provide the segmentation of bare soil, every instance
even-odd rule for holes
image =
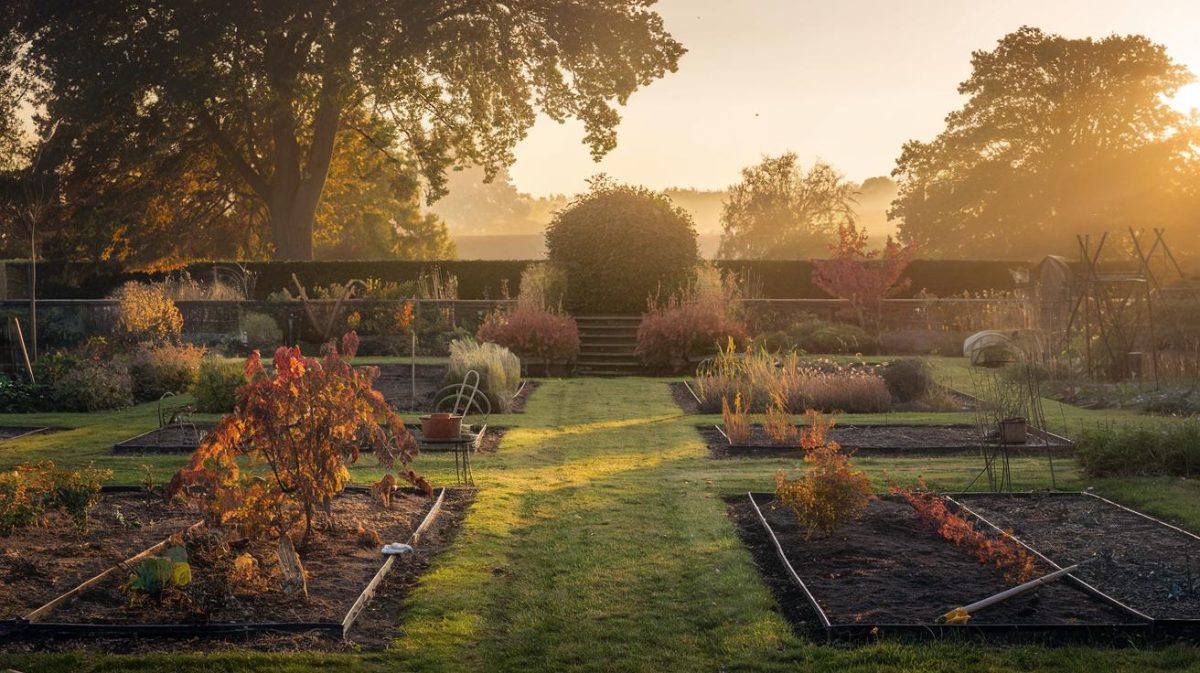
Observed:
[[[210,424],[172,424],[125,440],[113,446],[113,454],[189,454],[195,452],[203,438],[215,427]]]
[[[410,490],[397,495],[388,511],[367,494],[352,491],[335,499],[333,509],[337,527],[322,526],[301,552],[308,580],[308,597],[282,592],[274,544],[243,541],[225,543],[212,534],[190,536],[186,541],[193,582],[161,603],[144,600],[133,601],[113,581],[84,593],[79,599],[55,613],[55,621],[82,623],[326,622],[339,622],[384,561],[376,542],[361,540],[360,527],[378,533],[381,542],[405,542],[433,505],[433,499]],[[474,490],[448,489],[440,515],[422,537],[413,554],[399,558],[344,641],[308,634],[272,634],[227,640],[219,638],[107,638],[11,642],[0,649],[30,651],[91,649],[110,653],[204,651],[236,647],[267,651],[350,651],[387,649],[393,639],[399,636],[401,603],[436,556],[452,542],[474,498]],[[228,579],[234,557],[247,551],[259,562],[260,576],[254,584],[237,584]]]
[[[23,616],[88,579],[185,529],[198,520],[198,516],[182,507],[166,504],[156,498],[148,502],[146,495],[138,493],[105,493],[91,513],[88,530],[81,534],[63,515],[52,514],[44,526],[23,529],[6,538],[0,538],[0,620]]]
[[[967,454],[980,452],[983,442],[978,428],[971,425],[857,425],[835,426],[829,433],[829,438],[843,447],[863,455],[938,454]],[[765,432],[762,426],[754,425],[750,441],[732,446],[715,426],[700,426],[699,430],[709,447],[712,458],[802,456],[803,452],[799,447],[776,444]],[[1050,444],[1045,440],[1031,435],[1025,444],[1008,446],[1014,453],[1056,451],[1070,451],[1070,446],[1063,444]]]
[[[956,412],[969,411],[975,408],[975,402],[968,396],[956,390],[946,388],[939,391],[939,394],[916,400],[903,403],[893,400],[891,412]],[[672,382],[668,384],[673,398],[685,415],[697,415],[713,413],[720,413],[720,408],[704,409],[684,382]]]
[[[1167,526],[1090,496],[1056,494],[1027,496],[954,496],[957,500],[1001,528],[1011,529],[1017,537],[1063,567],[1093,558],[1074,575],[1129,606],[1157,619],[1200,619],[1200,540]]]
[[[758,502],[794,568],[834,625],[902,625],[933,624],[942,613],[1009,588],[1000,575],[924,526],[909,505],[887,498],[873,500],[860,520],[847,524],[831,536],[805,539],[805,531],[787,507],[765,497]],[[1069,584],[1054,583],[978,612],[971,620],[972,625],[999,624],[1033,625],[1082,624],[1098,625],[1130,623],[1133,618]],[[734,500],[728,510],[769,585],[776,591],[785,613],[799,626],[817,626],[820,622],[803,593],[791,584],[747,497]]]

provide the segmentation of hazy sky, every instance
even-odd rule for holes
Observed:
[[[519,189],[536,194],[581,192],[588,176],[604,171],[621,180],[656,187],[722,188],[736,181],[740,167],[756,162],[763,154],[795,149],[806,163],[821,157],[856,180],[889,173],[904,141],[933,138],[941,129],[944,116],[961,104],[956,85],[969,76],[971,51],[992,48],[1000,37],[1025,24],[1073,37],[1139,32],[1166,46],[1173,58],[1200,73],[1200,0],[903,0],[892,2],[855,0],[661,0],[657,6],[669,30],[688,50],[677,71],[634,95],[624,110],[616,149],[598,165],[591,161],[578,124],[559,125],[543,118],[519,147],[512,175]],[[1200,85],[1191,85],[1174,101],[1182,110],[1200,106]]]

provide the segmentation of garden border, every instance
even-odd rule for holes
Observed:
[[[142,444],[135,443],[143,438],[171,427],[184,425],[176,423],[154,428],[125,439],[112,445],[112,455],[183,455],[194,452],[198,447],[185,447],[181,445],[166,446]],[[200,422],[192,424],[198,431],[202,431],[201,440],[216,427],[213,423]]]
[[[964,504],[956,500],[953,496],[1017,497],[1050,496],[1085,497],[1092,498],[1191,538],[1200,543],[1200,536],[1184,529],[1119,503],[1087,491],[1028,491],[1012,493],[980,492],[971,492],[967,491],[941,494],[954,505],[1023,547],[1056,569],[1062,569],[1059,565],[1011,533],[1002,529]],[[1154,618],[1105,594],[1085,581],[1076,577],[1071,573],[1065,577],[1086,591],[1093,592],[1099,597],[1103,596],[1115,606],[1129,611],[1148,619],[1157,629],[1172,630],[1186,630],[1194,634],[1200,627],[1200,616],[1193,618]]]
[[[220,622],[189,624],[125,624],[41,622],[28,619],[44,610],[48,613],[77,594],[118,571],[127,564],[154,553],[170,542],[168,538],[71,589],[23,617],[0,622],[0,640],[62,636],[74,638],[116,636],[155,637],[181,637],[312,633],[336,639],[345,639],[348,632],[374,594],[375,590],[390,571],[395,562],[395,555],[389,555],[374,576],[355,601],[341,621],[224,623]],[[441,511],[447,489],[442,487],[430,508],[409,538],[408,545],[415,547],[421,536],[436,520]],[[102,492],[135,492],[145,490],[137,486],[116,485],[103,487]],[[359,493],[370,493],[370,488],[351,486],[344,490]]]
[[[1102,624],[972,624],[955,625],[931,623],[905,624],[832,623],[814,595],[796,572],[754,496],[774,498],[774,494],[749,491],[747,496],[755,512],[791,582],[799,588],[820,618],[827,641],[868,639],[873,640],[886,636],[926,639],[932,638],[972,636],[989,639],[1011,635],[1031,636],[1042,635],[1063,641],[1077,642],[1101,639],[1114,641],[1152,635],[1156,621],[1149,618],[1130,623]],[[1139,613],[1109,597],[1107,603],[1114,607],[1123,606],[1126,613],[1135,618]]]

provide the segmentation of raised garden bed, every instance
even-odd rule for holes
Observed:
[[[0,442],[36,434],[40,434],[58,431],[60,429],[47,427],[26,427],[4,426],[0,428]]]
[[[199,519],[195,513],[131,489],[127,492],[106,492],[91,513],[89,527],[86,533],[79,533],[59,515],[47,526],[20,529],[0,542],[0,622],[25,615],[71,588],[195,523]]]
[[[383,647],[395,636],[397,605],[435,554],[446,546],[474,497],[471,490],[443,490],[433,499],[409,490],[396,495],[390,509],[384,510],[366,488],[350,488],[332,502],[338,526],[317,530],[302,554],[308,577],[308,597],[283,593],[274,580],[255,588],[237,587],[228,581],[233,557],[248,551],[257,558],[265,577],[273,577],[277,564],[272,542],[232,542],[227,549],[218,537],[201,534],[184,535],[193,577],[180,599],[160,605],[142,600],[135,606],[119,587],[129,572],[119,566],[111,575],[36,619],[0,622],[0,640],[8,639],[4,649],[74,649],[91,645],[108,652],[179,650],[178,638],[187,638],[186,649],[206,649],[232,637],[249,640],[250,646],[265,649],[345,649],[351,639],[356,646]],[[383,542],[409,542],[416,551],[399,557],[382,557],[376,544],[360,542],[359,526],[377,531]],[[160,533],[178,533],[186,528],[187,516],[168,531],[157,529],[110,556],[117,557]],[[92,569],[63,578],[53,592],[59,594]],[[121,531],[109,531],[112,539],[121,540]],[[159,509],[172,507],[156,501]]]
[[[447,385],[444,381],[448,367],[444,365],[416,365],[416,377],[415,398],[414,393],[411,365],[401,364],[378,365],[379,376],[375,381],[375,389],[381,392],[389,404],[399,412],[413,411],[426,413],[434,411],[437,393]],[[522,413],[528,398],[538,386],[538,381],[525,380],[514,399],[512,413]]]
[[[113,445],[113,454],[191,454],[199,447],[200,443],[215,426],[208,424],[176,423],[145,432]]]
[[[965,424],[937,425],[886,425],[855,425],[835,426],[828,434],[829,439],[861,455],[912,455],[965,454],[978,453],[985,444],[977,426]],[[699,428],[714,458],[802,456],[803,452],[797,445],[778,445],[768,436],[760,425],[754,425],[750,442],[735,444],[731,443],[720,426],[703,426]],[[1051,453],[1071,453],[1074,444],[1065,438],[1032,428],[1026,443],[1006,445],[1014,453],[1034,454]]]
[[[1187,531],[1089,493],[1055,493],[1037,494],[960,494],[952,497],[969,511],[1001,529],[1010,530],[1015,539],[1044,556],[1048,561],[1062,567],[1093,559],[1074,572],[1074,576],[1151,618],[1160,626],[1182,621],[1200,626],[1200,538]]]
[[[859,520],[847,524],[830,536],[805,539],[805,532],[788,508],[775,503],[773,494],[753,493],[733,500],[729,509],[741,536],[792,621],[803,630],[823,632],[830,638],[852,638],[958,636],[1040,641],[1124,637],[1150,633],[1150,622],[1095,592],[1067,582],[1052,583],[976,613],[967,625],[940,625],[937,618],[948,611],[1009,588],[993,568],[985,566],[925,526],[906,502],[884,497],[872,502]],[[1042,560],[1037,570],[1046,574],[1056,568]]]

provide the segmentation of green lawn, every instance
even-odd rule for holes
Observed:
[[[557,379],[545,382],[529,401],[526,414],[495,418],[495,423],[513,427],[497,454],[477,458],[478,498],[453,546],[437,560],[400,611],[395,647],[386,653],[323,655],[268,655],[235,651],[198,655],[130,657],[85,654],[0,656],[0,671],[8,666],[24,672],[174,671],[373,671],[930,671],[1156,671],[1200,669],[1200,649],[1180,646],[1150,649],[1103,649],[884,644],[854,648],[827,646],[793,634],[727,519],[723,497],[750,489],[769,489],[775,471],[795,468],[795,460],[752,459],[712,461],[694,428],[701,420],[680,415],[663,379]],[[155,425],[153,404],[117,413],[30,418],[0,417],[0,423],[46,422],[76,430],[0,444],[0,467],[36,457],[78,463],[93,461],[114,469],[118,482],[137,479],[140,463],[150,463],[165,478],[184,458],[109,457],[111,442]],[[1088,487],[1200,529],[1200,491],[1192,481],[1169,479],[1091,481],[1069,460],[1055,462],[1060,487]],[[922,475],[941,488],[960,488],[980,467],[975,457],[860,459],[881,488],[885,472],[906,483]],[[1017,487],[1049,487],[1046,459],[1025,458],[1013,462]],[[441,482],[452,474],[452,462],[440,457],[422,457],[416,467]],[[1111,414],[1070,410],[1088,422]],[[936,366],[953,378],[956,364],[948,360]],[[371,467],[356,468],[357,478],[366,479]]]

